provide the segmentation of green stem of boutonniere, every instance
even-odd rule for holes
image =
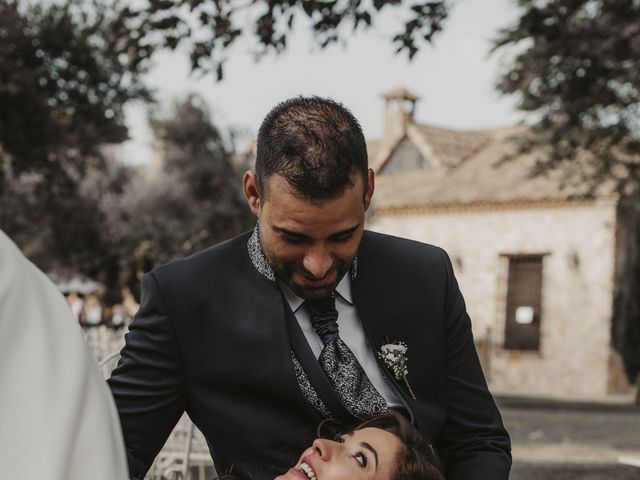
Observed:
[[[406,375],[402,375],[404,376],[402,378],[407,388],[410,395],[413,400],[417,400],[416,399],[415,395],[407,379]]]

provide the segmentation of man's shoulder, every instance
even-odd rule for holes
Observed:
[[[394,278],[398,280],[408,278],[414,281],[423,277],[427,278],[447,278],[450,262],[446,252],[440,247],[409,239],[370,231],[365,231],[358,254],[358,272],[362,271],[363,275],[374,275],[386,278]]]
[[[202,273],[216,271],[220,272],[221,269],[225,269],[238,261],[248,260],[247,245],[251,232],[246,232],[237,236],[218,243],[184,258],[175,260],[152,269],[152,273],[156,276],[164,277],[171,276],[181,276],[185,274],[192,276],[198,272]]]
[[[418,257],[427,259],[431,258],[436,259],[441,259],[447,255],[443,249],[437,246],[406,238],[366,230],[364,233],[359,254],[371,254],[384,259],[400,258],[414,259]]]

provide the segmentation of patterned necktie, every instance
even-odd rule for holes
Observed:
[[[337,321],[338,313],[335,307],[335,296],[333,294],[327,298],[315,300],[307,300],[305,304],[311,316],[312,325],[323,342],[323,348],[318,359],[330,382],[346,409],[357,418],[363,420],[386,412],[388,408],[386,401],[372,384],[353,353],[344,342],[340,339]]]

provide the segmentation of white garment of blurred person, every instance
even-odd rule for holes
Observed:
[[[87,296],[84,304],[85,320],[88,326],[95,326],[99,325],[102,321],[102,307],[99,300],[97,296],[91,294]]]
[[[72,292],[68,294],[66,299],[75,318],[77,322],[80,322],[82,312],[84,307],[84,303],[83,299],[79,297],[77,293]]]
[[[111,395],[83,340],[80,329],[62,295],[43,273],[24,257],[12,241],[0,229],[0,476],[5,479],[80,480],[124,480],[128,478],[125,453],[119,421]]]

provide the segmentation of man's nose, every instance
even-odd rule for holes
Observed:
[[[324,278],[331,268],[333,264],[332,258],[325,246],[319,245],[310,248],[304,256],[303,265],[306,271],[313,275],[314,279],[320,279]]]

